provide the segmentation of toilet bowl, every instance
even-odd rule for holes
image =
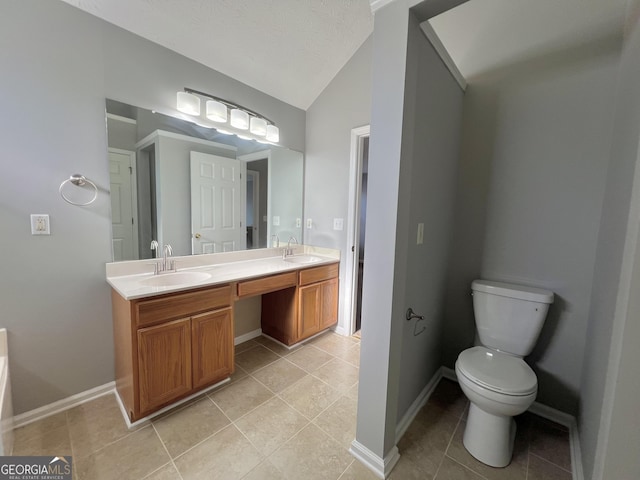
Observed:
[[[479,339],[482,345],[470,348],[460,353],[455,365],[455,370],[461,389],[471,402],[463,439],[464,447],[479,461],[494,467],[505,467],[511,462],[516,426],[513,417],[526,411],[535,400],[537,393],[537,376],[523,359],[533,349],[544,323],[549,304],[553,303],[553,292],[525,286],[476,279],[472,284],[474,312]]]
[[[464,446],[475,458],[492,467],[505,467],[510,463],[513,451],[513,446],[516,430],[513,417],[526,411],[535,400],[537,393],[537,379],[534,373],[522,359],[482,347],[474,347],[463,352],[456,363],[455,370],[461,389],[470,401],[470,407],[463,439]]]

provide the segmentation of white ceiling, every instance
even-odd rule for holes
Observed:
[[[306,110],[344,65],[372,31],[373,23],[369,0],[61,0],[181,54],[299,108]],[[586,43],[614,32],[621,33],[627,0],[472,0],[431,20],[432,25],[463,75],[468,81],[485,71],[522,59],[578,42]]]
[[[368,0],[62,0],[67,3],[181,54],[290,104],[306,110],[371,33],[373,28],[373,18]]]
[[[472,82],[474,78],[482,73],[511,63],[517,60],[529,59],[568,46],[579,44],[588,45],[591,41],[622,34],[627,0],[472,0],[431,20],[431,24],[465,79]]]

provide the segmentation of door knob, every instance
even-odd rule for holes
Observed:
[[[197,233],[193,236],[197,239],[200,239],[201,238],[201,234],[199,233]]]

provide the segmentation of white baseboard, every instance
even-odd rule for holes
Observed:
[[[332,329],[335,333],[340,335],[343,336],[351,336],[350,332],[349,334],[347,330],[347,329],[339,325]]]
[[[441,368],[442,373],[442,377],[453,381],[457,383],[458,381],[455,371],[453,369],[443,366]]]
[[[419,412],[427,402],[443,375],[442,371],[443,367],[441,367],[436,372],[418,396],[411,405],[396,427],[396,446]]]
[[[115,392],[115,382],[109,382],[109,383],[87,390],[36,409],[17,415],[13,417],[14,428],[18,428],[53,415],[77,406],[104,395]]]
[[[397,446],[394,446],[387,456],[383,458],[380,457],[356,440],[354,440],[351,445],[349,452],[359,461],[373,472],[378,478],[383,479],[387,478],[393,468],[398,461],[400,457]]]
[[[128,429],[132,429],[138,426],[146,423],[150,420],[170,410],[174,409],[187,402],[225,384],[230,382],[230,378],[226,378],[226,379],[197,392],[165,407],[153,413],[134,422],[129,421],[128,413],[120,397],[116,391],[115,396],[125,422]]]
[[[262,329],[260,328],[239,336],[235,337],[234,341],[234,345],[237,345],[258,337],[262,335]]]

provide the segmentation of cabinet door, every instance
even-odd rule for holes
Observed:
[[[191,336],[190,319],[186,318],[151,327],[139,329],[137,333],[138,347],[138,359],[140,406],[141,413],[163,405],[188,393],[191,389]]]
[[[299,292],[299,305],[298,328],[298,341],[315,334],[319,331],[319,324],[321,309],[321,287],[318,283],[310,286],[300,287]]]
[[[193,387],[196,388],[219,381],[229,376],[233,371],[233,320],[231,307],[226,309],[209,312],[192,317],[193,367]]]
[[[322,330],[331,326],[337,322],[338,318],[338,278],[321,283],[322,295],[321,293],[322,301],[321,312],[319,330]]]

